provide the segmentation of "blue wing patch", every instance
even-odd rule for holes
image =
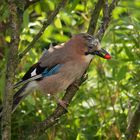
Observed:
[[[58,64],[51,69],[50,70],[46,68],[43,72],[42,75],[44,77],[50,76],[57,73],[60,69],[62,66],[62,64]]]
[[[58,64],[51,69],[46,68],[41,74],[36,75],[24,80],[22,80],[15,84],[14,87],[15,88],[21,85],[21,84],[25,84],[31,81],[39,79],[43,77],[45,77],[53,75],[57,73],[63,65],[64,64]]]

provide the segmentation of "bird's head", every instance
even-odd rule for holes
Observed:
[[[80,38],[82,42],[83,41],[85,45],[84,46],[84,51],[85,55],[97,55],[105,59],[111,59],[111,56],[106,50],[102,49],[100,43],[98,39],[93,37],[93,36],[86,33],[82,33],[74,36],[77,38],[79,38],[80,41]]]

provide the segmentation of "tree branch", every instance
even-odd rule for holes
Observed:
[[[97,23],[100,13],[101,10],[103,6],[104,2],[104,0],[98,0],[97,5],[96,3],[95,8],[92,13],[91,18],[88,29],[87,33],[91,34],[92,36],[95,32]]]
[[[12,109],[13,95],[13,86],[15,75],[15,69],[17,66],[17,57],[18,53],[19,35],[19,20],[17,14],[17,8],[15,3],[10,2],[9,4],[10,16],[9,15],[10,20],[9,27],[11,30],[11,41],[9,46],[8,47],[8,55],[6,69],[6,74],[5,87],[3,101],[2,121],[2,140],[10,140],[11,138],[11,113]]]
[[[136,140],[137,135],[140,124],[140,102],[139,102],[135,111],[133,115],[131,120],[130,121],[129,123],[128,121],[128,126],[126,132],[126,139],[129,140]]]
[[[40,30],[30,43],[24,51],[20,54],[19,55],[19,59],[23,59],[21,58],[33,47],[36,42],[41,36],[44,32],[46,28],[50,25],[58,13],[60,9],[60,8],[64,7],[67,1],[68,0],[61,0],[61,1],[56,8],[53,13],[49,16],[47,21],[44,21],[42,28]]]
[[[107,28],[108,28],[109,23],[111,19],[112,12],[116,6],[119,1],[120,0],[113,0],[111,4],[110,5],[109,7],[108,4],[108,0],[106,0],[104,5],[103,12],[102,24],[101,25],[98,29],[98,33],[96,35],[97,38],[101,41]]]

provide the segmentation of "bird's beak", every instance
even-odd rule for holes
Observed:
[[[94,54],[99,56],[105,59],[111,59],[111,55],[105,50],[103,49],[101,49],[97,51],[94,51]]]
[[[90,44],[90,46],[88,52],[85,53],[85,55],[92,54],[93,55],[97,55],[105,59],[111,59],[111,56],[106,50],[102,49],[100,43],[98,39],[93,39],[93,40]]]

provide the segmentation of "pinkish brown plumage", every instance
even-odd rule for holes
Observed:
[[[46,95],[49,94],[54,94],[58,93],[67,89],[69,85],[71,85],[75,80],[80,78],[83,74],[87,68],[94,55],[97,55],[106,59],[110,59],[111,57],[110,56],[105,50],[101,49],[99,41],[92,36],[86,33],[82,33],[72,37],[68,42],[52,47],[47,51],[43,54],[39,61],[30,68],[23,77],[22,80],[15,85],[15,88],[23,83],[23,87],[20,88],[14,96],[13,99],[13,111],[23,98],[25,98],[33,89],[39,89],[43,93]]]

